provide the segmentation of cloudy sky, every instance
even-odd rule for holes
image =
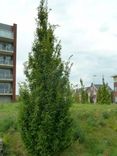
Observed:
[[[106,81],[107,81],[111,87],[113,82],[111,76],[117,73],[117,0],[56,0],[49,0],[48,3],[49,6],[52,10],[49,15],[49,21],[53,24],[60,24],[55,33],[57,37],[61,40],[62,46],[62,59],[66,60],[73,54],[71,61],[73,62],[73,66],[71,72],[70,80],[74,85],[78,83],[80,78],[84,79],[84,83],[87,87],[92,82],[97,83],[101,83],[102,76],[104,75]],[[39,4],[39,0],[2,0],[0,7],[0,23],[4,23],[12,25],[13,23],[17,23],[18,27],[17,53],[17,83],[23,81],[24,81],[25,77],[23,73],[23,63],[28,59],[28,54],[31,50],[32,43],[33,43],[36,24],[35,19],[37,15],[37,9],[36,9]],[[17,91],[18,93],[18,86]],[[96,77],[93,76],[96,75]]]

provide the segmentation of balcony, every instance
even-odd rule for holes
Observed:
[[[7,53],[5,54],[10,53],[12,54],[14,50],[13,48],[13,44],[11,43],[0,42],[0,53]]]
[[[4,82],[3,81],[5,82],[8,81],[13,81],[13,75],[11,74],[12,75],[7,75],[3,74],[5,75],[0,75],[0,81]]]
[[[12,87],[11,89],[7,89],[3,88],[4,89],[0,89],[0,95],[12,95]]]
[[[0,52],[2,52],[5,53],[3,52],[8,53],[13,53],[13,49],[1,48],[0,46]]]
[[[5,68],[12,68],[13,66],[13,61],[9,60],[0,60],[0,67]]]
[[[3,41],[13,41],[14,35],[13,37],[13,32],[12,31],[0,29],[0,39]]]

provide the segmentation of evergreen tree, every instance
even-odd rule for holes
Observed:
[[[56,156],[62,150],[70,144],[70,139],[71,125],[72,121],[69,115],[69,109],[71,102],[71,97],[69,79],[69,71],[70,73],[69,60],[67,63],[63,63],[60,56],[61,46],[59,41],[58,43],[55,37],[54,32],[55,26],[50,25],[48,22],[48,9],[45,0],[41,0],[40,5],[38,9],[38,13],[36,35],[35,40],[32,48],[32,52],[29,54],[29,58],[25,66],[25,73],[27,80],[27,82],[20,85],[20,94],[22,102],[20,114],[20,120],[21,134],[25,145],[32,156]]]
[[[105,83],[104,79],[103,77],[103,81],[102,79],[103,83],[101,87],[100,85],[97,95],[97,103],[102,104],[111,104],[112,100],[111,98],[111,94],[109,90],[108,84]]]

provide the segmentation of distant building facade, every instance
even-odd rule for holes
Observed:
[[[86,88],[88,95],[88,101],[91,103],[96,103],[97,101],[97,94],[98,90],[101,85],[96,85],[92,83],[91,86]]]
[[[17,25],[15,24],[12,26],[0,23],[0,102],[2,102],[15,101],[16,99],[16,50],[17,32]]]
[[[114,87],[113,98],[115,103],[117,103],[117,75],[113,76],[114,83]]]
[[[97,95],[99,88],[103,85],[101,84],[93,84],[92,82],[91,86],[87,87],[86,87],[83,89],[87,92],[88,96],[88,102],[90,103],[94,103],[94,105],[97,101]],[[78,88],[75,90],[76,94],[77,96],[78,94],[79,100],[80,103],[81,99],[81,88],[78,89]],[[108,89],[110,93],[112,93],[112,89],[108,86]]]
[[[89,102],[92,103],[96,103],[97,101],[97,95],[99,88],[103,85],[99,84],[94,84],[92,83],[90,87],[86,87],[88,88],[86,89],[88,94]],[[108,86],[108,89],[110,93],[112,93],[112,89]]]

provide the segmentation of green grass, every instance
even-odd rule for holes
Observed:
[[[2,138],[4,142],[5,146],[4,147],[4,155],[7,156],[27,156],[26,153],[26,151],[22,142],[20,134],[18,128],[18,117],[19,103],[9,103],[7,104],[0,104],[0,138]]]
[[[101,105],[81,104],[83,105],[77,104],[73,104],[70,110],[72,118],[73,118],[73,135],[75,140],[71,146],[64,151],[61,155],[62,156],[117,156],[117,105],[111,104],[113,105]],[[18,126],[17,121],[18,117],[19,103],[14,103],[10,104],[4,104],[0,105],[0,137],[2,137],[4,141],[6,146],[5,153],[6,156],[27,156],[26,151],[23,145],[20,134],[18,130]]]
[[[17,103],[12,103],[12,104],[10,103],[8,104],[0,104],[0,136],[9,129],[12,128],[16,128],[17,126],[17,122],[18,112],[19,104]]]
[[[62,155],[63,156],[117,156],[117,110],[117,105],[91,105],[87,104],[83,105],[74,104],[71,109],[71,111],[72,117],[74,121],[74,125],[73,130],[74,131],[76,140],[74,144],[65,151]]]

